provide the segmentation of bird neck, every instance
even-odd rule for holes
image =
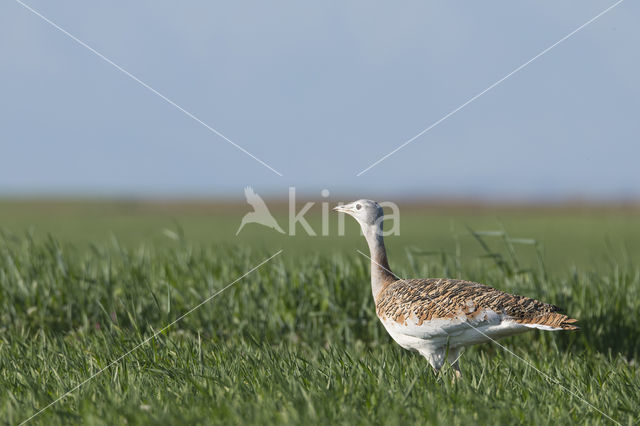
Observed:
[[[398,279],[391,271],[388,261],[382,233],[382,220],[378,226],[373,226],[363,227],[363,231],[369,247],[371,260],[371,284],[374,300],[376,300],[379,293],[390,283]]]

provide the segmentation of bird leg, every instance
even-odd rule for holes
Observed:
[[[462,380],[463,376],[460,368],[459,365],[458,361],[457,361],[452,364],[452,365],[455,375],[453,379],[453,383],[454,382],[458,380]]]
[[[444,363],[446,356],[444,350],[438,350],[433,352],[425,350],[419,350],[418,351],[422,356],[426,358],[429,363],[432,367],[437,377]]]
[[[461,355],[461,352],[459,348],[456,349],[449,349],[448,353],[447,358],[453,370],[455,375],[453,379],[454,382],[463,378],[459,363],[459,359]]]
[[[418,350],[428,361],[432,367],[435,375],[438,376],[442,371],[445,360],[447,360],[453,370],[455,375],[453,379],[454,381],[462,379],[462,374],[459,363],[459,359],[461,355],[461,351],[460,348],[447,348],[446,351],[444,348],[434,351]]]

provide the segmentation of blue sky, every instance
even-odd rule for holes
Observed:
[[[614,3],[605,1],[365,2],[301,2],[119,1],[101,2],[28,0],[29,5],[282,173],[278,176],[28,11],[14,0],[0,3],[0,194],[188,196],[243,196],[243,186],[253,185],[259,193],[286,196],[288,186],[295,185],[299,191],[318,195],[324,187],[335,193],[374,195],[538,199],[588,198],[597,199],[640,198],[639,144],[640,80],[640,4],[628,0],[360,177],[357,173]]]

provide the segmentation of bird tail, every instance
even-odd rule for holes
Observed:
[[[566,315],[556,312],[551,312],[529,319],[524,319],[519,322],[528,327],[554,331],[559,330],[576,330],[580,328],[574,324],[579,320],[571,318]]]

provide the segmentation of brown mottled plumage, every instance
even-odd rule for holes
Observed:
[[[376,304],[377,315],[383,320],[388,318],[401,323],[407,318],[414,316],[418,319],[417,325],[433,319],[445,318],[449,319],[464,315],[471,320],[486,309],[503,314],[522,324],[535,324],[575,331],[578,327],[571,325],[577,321],[559,312],[560,308],[531,298],[507,293],[482,284],[468,281],[451,279],[435,279],[416,279],[398,280],[384,287],[377,297]]]
[[[534,328],[545,330],[576,330],[575,320],[559,312],[559,307],[530,298],[511,294],[474,282],[452,279],[400,279],[392,273],[389,267],[382,234],[382,208],[376,202],[369,200],[360,200],[337,208],[335,209],[349,214],[359,221],[370,250],[372,292],[376,305],[376,313],[390,336],[403,348],[417,351],[425,357],[437,372],[448,359],[458,378],[461,374],[458,361],[461,349],[466,346],[492,341],[499,338],[526,332]]]

